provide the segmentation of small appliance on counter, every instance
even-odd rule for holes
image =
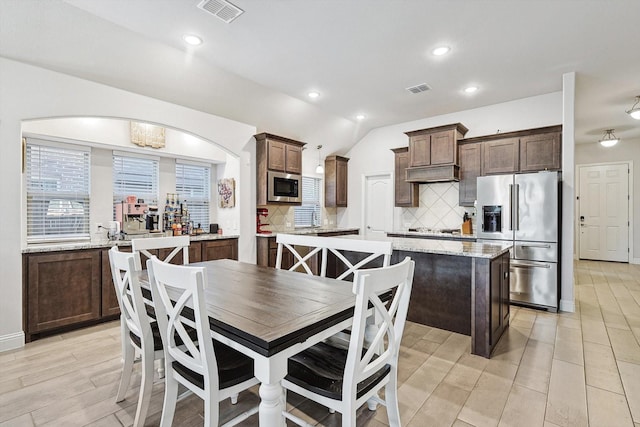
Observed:
[[[149,208],[150,207],[138,198],[137,202],[120,202],[115,204],[115,209],[116,219],[121,225],[121,231],[127,235],[146,234],[147,232],[146,223],[146,216]],[[126,200],[130,200],[136,196],[128,196]]]
[[[461,230],[462,234],[469,235],[473,234],[472,220],[471,219],[468,214],[468,213],[465,212],[463,218],[463,222],[461,228]]]
[[[261,226],[268,226],[269,224],[261,222],[261,216],[263,217],[267,217],[268,215],[268,209],[266,208],[257,208],[256,217],[256,223],[257,227],[256,232],[259,234],[267,234],[272,232],[268,230],[262,230]]]
[[[217,223],[213,223],[209,225],[209,233],[212,234],[217,234],[219,230],[219,227]]]

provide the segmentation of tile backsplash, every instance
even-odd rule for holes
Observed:
[[[261,222],[269,225],[267,225],[262,227],[263,230],[267,230],[275,232],[282,232],[293,229],[295,227],[294,218],[294,206],[268,205],[266,207],[269,211],[267,217],[261,217]],[[337,208],[325,208],[323,207],[321,211],[321,227],[335,227],[337,223]]]
[[[442,183],[419,184],[419,207],[415,208],[402,208],[401,221],[400,228],[416,228],[423,227],[435,229],[447,229],[458,228],[461,226],[464,213],[467,212],[470,216],[475,212],[474,208],[463,207],[458,205],[459,199],[459,182],[446,182]],[[475,221],[475,215],[471,218]]]

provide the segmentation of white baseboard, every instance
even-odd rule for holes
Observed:
[[[6,351],[15,349],[23,347],[25,344],[25,337],[23,331],[16,333],[0,336],[0,353]]]
[[[569,312],[575,312],[575,301],[573,300],[565,300],[561,299],[560,302],[560,311]]]
[[[640,264],[640,258],[631,258],[630,261],[631,264]]]

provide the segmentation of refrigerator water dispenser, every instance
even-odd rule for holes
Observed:
[[[483,217],[482,232],[500,232],[502,229],[501,218],[502,220],[502,206],[492,205],[482,207],[483,213]]]

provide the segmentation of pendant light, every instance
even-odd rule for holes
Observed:
[[[614,129],[607,129],[609,130],[605,130],[605,134],[604,134],[602,139],[598,142],[604,147],[612,147],[618,143],[619,139],[615,136],[614,131]]]
[[[317,147],[318,153],[318,164],[315,171],[318,174],[323,174],[324,172],[324,168],[321,163],[320,151],[322,147],[322,145],[318,145]]]
[[[640,106],[637,105],[640,101],[640,95],[639,95],[635,97],[635,102],[631,108],[627,111],[625,112],[628,114],[633,118],[637,120],[640,120]]]

